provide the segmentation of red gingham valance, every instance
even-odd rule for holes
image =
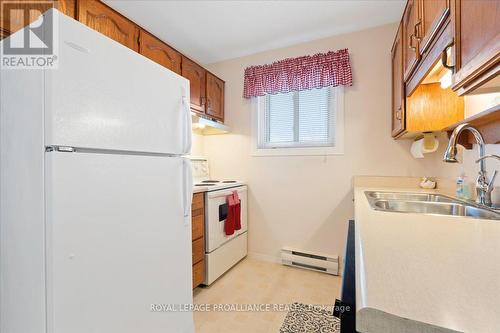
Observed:
[[[270,64],[249,67],[245,69],[244,82],[244,90],[243,97],[248,98],[269,94],[284,93],[322,87],[344,85],[352,86],[352,75],[349,57],[348,49],[343,49],[335,52],[331,51],[327,53],[319,53],[312,56],[306,56],[281,60]]]

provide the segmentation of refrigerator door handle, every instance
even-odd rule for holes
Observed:
[[[183,195],[184,213],[184,217],[187,218],[190,216],[192,201],[193,192],[192,194],[193,184],[192,176],[191,161],[187,158],[183,158]]]
[[[182,99],[183,110],[182,111],[184,114],[184,122],[185,122],[184,126],[185,130],[184,137],[184,143],[183,152],[184,154],[188,154],[191,152],[192,140],[191,134],[192,130],[192,123],[190,105],[188,98],[185,94],[183,94]]]

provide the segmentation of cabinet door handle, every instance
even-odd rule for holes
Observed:
[[[206,103],[206,98],[205,97],[201,97],[200,99],[201,101],[201,105],[205,105]]]
[[[413,34],[417,41],[421,41],[421,37],[419,36],[419,32],[417,28],[417,27],[421,25],[421,21],[419,20],[414,26],[414,34]]]
[[[396,118],[397,120],[401,120],[401,107],[398,107],[398,109],[396,113]]]
[[[448,49],[452,47],[452,44],[450,44],[443,50],[442,55],[441,61],[444,68],[451,70],[455,69],[454,68],[454,65],[448,65],[448,55],[447,53]]]
[[[410,36],[409,42],[409,46],[408,44],[409,49],[414,50],[412,51],[416,51],[416,47],[414,46],[413,45],[413,40],[415,37],[414,33],[413,35],[412,33]]]

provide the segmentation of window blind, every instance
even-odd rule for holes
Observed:
[[[265,135],[260,140],[261,148],[288,147],[304,147],[327,146],[334,146],[335,130],[335,95],[331,90],[335,88],[326,87],[326,88],[313,89],[265,96],[265,101],[264,120],[263,125],[265,130],[260,133]]]

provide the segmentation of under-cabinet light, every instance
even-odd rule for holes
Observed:
[[[452,72],[449,70],[448,69],[444,75],[443,75],[439,81],[440,81],[440,85],[442,89],[445,89],[450,87],[452,83]]]

